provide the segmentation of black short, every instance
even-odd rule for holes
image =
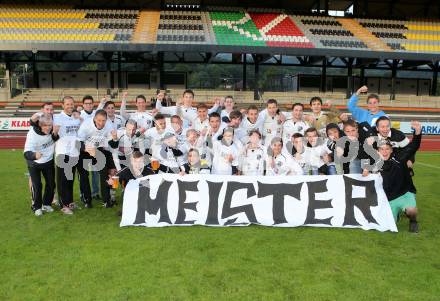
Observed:
[[[323,165],[322,166],[318,168],[318,173],[321,174],[328,175],[328,166],[325,164]]]

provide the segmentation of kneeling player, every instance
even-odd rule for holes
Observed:
[[[234,129],[230,127],[224,129],[223,134],[219,136],[217,141],[212,141],[208,140],[208,147],[212,153],[212,174],[223,175],[238,175],[239,156],[241,149],[241,145],[238,144],[238,142],[234,141]]]
[[[415,130],[412,141],[404,148],[394,154],[392,145],[388,140],[378,145],[378,150],[380,155],[383,160],[383,166],[379,171],[383,179],[383,187],[386,194],[395,220],[398,220],[400,213],[404,212],[410,221],[409,228],[409,232],[418,232],[417,213],[415,194],[416,192],[407,163],[408,159],[414,156],[420,146],[421,140],[421,123],[414,121],[411,124],[412,128]]]
[[[272,139],[270,146],[267,150],[266,159],[266,175],[269,176],[292,175],[303,175],[303,170],[299,164],[292,158],[287,157],[282,154],[283,143],[281,138],[276,137]]]
[[[198,150],[194,148],[190,149],[189,150],[187,156],[187,163],[186,163],[182,166],[182,170],[179,175],[192,174],[210,174],[210,169],[208,165],[206,164],[206,160],[201,160],[200,155]]]

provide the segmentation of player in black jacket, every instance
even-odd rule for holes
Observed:
[[[418,232],[417,211],[415,195],[416,191],[407,163],[408,159],[414,156],[420,146],[421,140],[421,123],[412,120],[411,125],[414,130],[413,140],[404,148],[399,150],[399,152],[393,152],[393,148],[391,142],[386,140],[378,145],[378,150],[380,155],[383,160],[383,165],[379,171],[383,179],[383,187],[386,194],[396,222],[403,211],[410,220],[409,227],[409,232]]]
[[[371,158],[368,154],[365,149],[365,143],[372,145],[375,139],[372,139],[373,133],[371,128],[367,122],[358,123],[351,119],[343,123],[343,131],[347,138],[343,152],[343,157],[348,158],[349,162],[343,164],[344,174],[358,174],[362,173],[362,169],[365,163],[371,162]]]
[[[396,154],[408,145],[410,141],[403,132],[397,129],[391,127],[391,123],[390,119],[386,116],[382,116],[376,120],[376,125],[373,129],[373,133],[378,136],[379,140],[388,140],[393,148],[393,152]],[[411,157],[407,162],[410,171],[412,176],[414,176],[413,168],[412,167],[415,161],[415,157]]]

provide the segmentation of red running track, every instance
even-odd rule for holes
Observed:
[[[26,134],[25,132],[20,132],[14,133],[8,132],[10,133],[0,133],[0,149],[22,149],[24,146]],[[421,151],[440,151],[440,136],[429,136],[425,135],[422,140]]]

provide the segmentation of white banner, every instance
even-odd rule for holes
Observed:
[[[130,181],[125,189],[122,218],[119,226],[140,226],[153,227],[195,225],[220,226],[257,224],[266,226],[289,227],[303,226],[361,228],[365,230],[374,229],[380,231],[397,231],[390,207],[382,186],[382,178],[378,175],[363,177],[359,175],[264,177],[201,175],[193,175],[159,174]]]
[[[440,135],[440,122],[421,122],[422,126],[422,134],[433,135]],[[411,127],[411,123],[409,122],[400,122],[400,129],[403,133],[408,134],[410,134],[414,131]]]
[[[30,129],[30,117],[17,117],[15,118],[0,118],[0,131],[10,131],[14,130],[19,131],[26,131]]]

